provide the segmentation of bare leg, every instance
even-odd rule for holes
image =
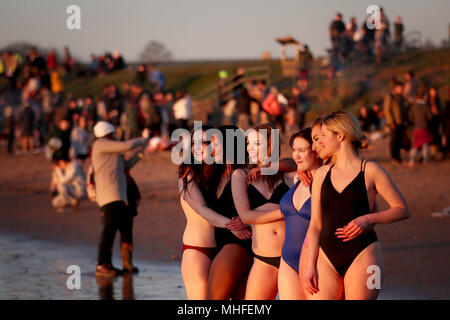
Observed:
[[[27,137],[21,137],[20,140],[22,148],[22,150],[25,154],[27,151]]]
[[[341,277],[337,272],[321,248],[320,247],[317,261],[318,283],[319,289],[319,293],[312,295],[303,288],[303,291],[305,295],[307,300],[339,300],[343,299],[343,281]],[[302,280],[301,276],[306,264],[307,252],[308,248],[304,245],[302,250],[302,254],[300,260],[300,279]]]
[[[278,290],[278,269],[275,267],[264,262],[254,258],[253,266],[250,272],[247,284],[245,300],[275,300]]]
[[[237,288],[243,280],[242,278],[247,275],[251,267],[252,261],[252,256],[248,251],[238,244],[227,244],[221,249],[212,262],[208,280],[207,293],[207,300],[229,300],[236,292]]]
[[[34,150],[34,139],[33,137],[29,137],[28,140],[29,150],[32,151]]]
[[[293,269],[282,259],[281,260],[280,268],[278,274],[278,284],[279,296],[280,300],[304,300],[305,298],[301,285],[298,273]]]
[[[186,249],[183,253],[182,261],[181,266],[181,270],[186,292],[188,300],[204,300],[206,297],[207,284],[209,271],[211,263],[211,259],[201,252],[193,249]]]
[[[382,286],[384,264],[381,249],[381,245],[378,241],[373,243],[363,250],[355,259],[347,271],[344,280],[345,296],[347,300],[375,300],[378,296]]]

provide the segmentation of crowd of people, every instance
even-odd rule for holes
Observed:
[[[187,92],[182,89],[166,93],[164,76],[157,66],[151,66],[149,71],[145,65],[140,65],[137,69],[135,82],[122,84],[121,88],[112,83],[104,85],[102,94],[98,97],[89,96],[75,98],[70,92],[64,91],[64,75],[70,73],[74,63],[68,48],[65,48],[64,58],[60,63],[54,50],[50,51],[45,60],[36,48],[32,47],[24,60],[17,54],[6,51],[2,54],[0,71],[7,81],[0,101],[4,127],[9,153],[39,152],[47,145],[49,140],[60,133],[60,123],[66,119],[69,123],[69,129],[77,128],[73,135],[83,140],[84,148],[89,139],[87,134],[92,134],[92,128],[97,121],[103,120],[111,122],[115,127],[119,139],[128,139],[138,136],[145,127],[151,129],[153,136],[164,136],[166,141],[173,130],[179,126],[185,127],[192,116],[192,100]],[[92,61],[87,70],[89,74],[97,76],[103,73],[122,69],[126,66],[119,52],[107,53],[98,57],[92,57]],[[71,139],[66,139],[63,144],[69,143]],[[16,141],[17,137],[21,146]]]
[[[59,62],[54,50],[49,52],[45,60],[36,48],[32,46],[23,62],[20,55],[6,51],[1,56],[0,71],[6,80],[0,100],[3,119],[3,135],[7,143],[7,153],[18,155],[44,152],[46,157],[52,164],[52,177],[51,181],[52,205],[60,211],[70,207],[77,208],[81,200],[87,198],[89,181],[86,174],[91,165],[92,150],[97,137],[94,129],[96,124],[104,122],[110,123],[114,129],[114,134],[120,142],[140,137],[147,128],[150,133],[151,143],[147,150],[156,151],[170,148],[170,135],[177,127],[187,128],[192,117],[192,100],[189,94],[181,88],[173,93],[165,91],[165,81],[163,73],[155,66],[151,66],[149,71],[144,65],[139,66],[136,72],[136,81],[122,84],[121,88],[112,83],[105,84],[101,95],[96,98],[89,96],[75,98],[70,92],[64,92],[63,76],[73,72],[74,61],[68,48],[64,48],[64,58]],[[88,68],[90,74],[96,76],[124,68],[125,64],[119,53],[115,51],[113,55],[105,54],[93,59]]]
[[[305,125],[307,113],[311,109],[311,105],[307,98],[307,86],[300,75],[296,84],[287,90],[287,94],[282,94],[277,86],[268,86],[266,80],[255,80],[250,77],[246,77],[244,67],[237,70],[236,76],[231,79],[232,89],[228,92],[224,81],[219,81],[218,92],[218,98],[223,116],[222,124],[228,124],[237,125],[244,130],[259,123],[270,123],[278,128],[284,133],[287,126],[290,129],[301,128]]]
[[[188,222],[183,235],[181,270],[188,299],[274,299],[278,295],[282,299],[376,299],[381,288],[368,288],[366,267],[369,262],[383,271],[381,246],[372,227],[408,218],[408,206],[386,171],[377,163],[361,159],[358,151],[367,145],[366,136],[385,130],[390,134],[390,152],[393,161],[402,162],[401,149],[409,150],[409,166],[415,166],[421,149],[423,164],[448,154],[450,100],[445,107],[435,87],[421,88],[411,71],[405,75],[405,83],[393,78],[391,94],[370,106],[362,106],[357,117],[346,111],[337,111],[318,118],[308,127],[307,115],[310,109],[305,61],[295,86],[281,89],[247,77],[243,68],[239,68],[232,80],[232,89],[228,90],[225,81],[219,82],[217,94],[223,121],[217,128],[223,139],[205,134],[212,126],[202,126],[202,143],[194,144],[188,160],[178,170],[180,202]],[[13,96],[3,99],[7,152],[14,154],[43,151],[52,164],[51,204],[61,212],[68,207],[77,208],[81,200],[88,198],[97,204],[101,213],[103,227],[99,243],[96,276],[113,277],[122,272],[112,265],[112,250],[115,234],[120,231],[123,272],[138,272],[132,262],[133,242],[133,220],[136,215],[140,197],[139,189],[130,174],[130,169],[149,151],[169,150],[175,143],[170,141],[171,133],[177,128],[190,129],[193,117],[191,96],[183,89],[167,92],[164,74],[157,66],[138,65],[134,82],[107,83],[99,96],[76,97],[64,91],[63,75],[72,72],[74,63],[68,48],[60,65],[53,50],[45,60],[33,47],[22,64],[20,56],[7,52],[2,53],[2,69],[7,82],[7,91],[17,93],[18,99]],[[359,37],[355,18],[346,27],[339,13],[329,29],[334,51],[340,61],[349,58],[354,47],[369,58],[383,51],[389,36],[389,24],[383,12],[382,28],[375,31],[362,26]],[[270,134],[275,128],[284,133],[297,132],[290,137],[291,158],[278,160],[278,173],[267,175],[262,174],[276,142]],[[124,68],[125,63],[119,52],[93,57],[87,73],[96,76]],[[228,141],[228,130],[242,135],[250,128],[255,130],[242,140],[247,142],[241,151],[237,136]],[[375,205],[377,193],[385,199],[390,208],[379,212]],[[239,152],[246,154],[245,163],[236,163]],[[214,159],[213,165],[205,160],[210,156]],[[260,135],[261,130],[268,132],[269,136]]]
[[[374,15],[364,19],[359,27],[356,17],[351,17],[349,22],[346,25],[342,13],[337,13],[334,19],[330,24],[329,29],[329,37],[331,42],[330,57],[331,72],[329,76],[332,77],[338,72],[343,69],[345,65],[354,61],[362,61],[366,62],[375,61],[380,64],[389,52],[401,52],[404,48],[404,25],[400,16],[397,17],[394,26],[393,37],[392,35],[390,23],[383,8],[380,8],[378,22]]]
[[[386,171],[377,163],[360,158],[358,150],[367,146],[367,141],[355,116],[346,111],[337,111],[314,120],[313,126],[303,129],[291,136],[292,158],[278,160],[270,158],[275,143],[272,132],[275,127],[270,124],[260,124],[253,126],[244,145],[238,143],[245,132],[234,125],[219,126],[212,134],[208,134],[209,126],[203,126],[201,135],[192,131],[191,140],[200,139],[201,143],[193,143],[193,148],[178,171],[180,199],[187,221],[183,237],[182,274],[188,299],[241,299],[264,300],[275,299],[278,293],[281,299],[376,299],[381,289],[377,282],[374,287],[368,286],[367,265],[377,265],[382,278],[383,266],[380,244],[373,228],[376,224],[392,223],[409,217],[408,206]],[[278,162],[278,171],[269,175],[262,172],[268,164],[268,158]],[[374,204],[378,193],[388,202],[388,210],[378,210]],[[239,162],[237,154],[246,153],[246,161]],[[208,161],[211,156],[215,163]]]
[[[358,119],[363,130],[369,134],[386,131],[390,133],[390,154],[393,162],[402,163],[401,149],[409,152],[408,166],[412,167],[418,162],[419,151],[422,151],[421,161],[423,165],[427,165],[430,160],[441,160],[446,158],[449,153],[448,140],[450,136],[449,125],[449,119],[450,99],[445,103],[439,96],[437,87],[423,85],[417,82],[413,71],[408,71],[404,76],[404,83],[398,79],[391,79],[391,92],[385,96],[383,100],[375,103],[370,107],[362,106],[359,111]],[[380,136],[376,133],[375,137]]]

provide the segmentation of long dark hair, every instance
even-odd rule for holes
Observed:
[[[223,152],[223,156],[224,168],[229,164],[233,170],[240,168],[245,168],[248,162],[248,155],[246,147],[246,142],[245,133],[241,129],[236,126],[232,125],[223,125],[216,128],[221,132],[223,139],[222,144]],[[238,133],[236,135],[242,135],[241,138],[244,139],[244,143],[243,150],[239,150],[238,136],[233,137],[232,145],[229,144],[232,142],[227,140],[227,130],[232,130]],[[239,161],[238,155],[239,151],[244,153],[244,162],[239,164],[238,159]],[[233,158],[231,158],[229,154],[230,152],[229,147],[233,147]]]
[[[312,128],[310,127],[308,127],[303,129],[298,132],[294,133],[291,137],[289,143],[289,145],[292,149],[293,145],[293,144],[296,138],[302,138],[307,141],[310,144],[311,148],[313,143],[311,133],[312,132]]]
[[[307,141],[310,145],[310,151],[313,152],[312,149],[313,142],[312,137],[312,127],[307,127],[300,130],[300,131],[293,134],[290,139],[289,144],[290,147],[293,148],[293,145],[296,138],[302,138]],[[317,159],[320,167],[323,165],[323,160],[319,157],[317,155]],[[317,123],[315,121],[316,125],[321,123],[316,119]]]
[[[190,157],[190,161],[186,161],[181,164],[178,169],[178,178],[182,180],[183,185],[181,193],[187,192],[187,185],[193,181],[199,186],[200,190],[204,195],[208,194],[213,191],[212,187],[220,182],[221,173],[220,170],[220,166],[215,164],[209,164],[203,163],[199,164],[195,163],[193,155],[191,149],[191,153],[187,156]],[[202,131],[205,131],[209,129],[214,129],[214,127],[209,125],[202,125]],[[194,129],[192,129],[190,136],[193,142]]]

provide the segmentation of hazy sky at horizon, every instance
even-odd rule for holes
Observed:
[[[92,53],[98,54],[107,51],[119,50],[127,61],[134,61],[150,40],[156,40],[164,43],[173,53],[177,60],[209,59],[260,58],[263,52],[268,51],[275,57],[279,57],[280,49],[274,39],[289,34],[309,45],[314,55],[324,55],[330,45],[328,37],[328,27],[336,12],[341,12],[346,23],[352,16],[356,16],[359,27],[365,18],[367,6],[377,4],[384,7],[392,27],[396,17],[401,14],[405,25],[405,33],[415,30],[421,30],[424,39],[429,39],[439,45],[442,39],[447,39],[450,20],[450,0],[369,0],[314,1],[292,0],[133,0],[126,1],[116,0],[11,0],[2,2],[0,13],[0,48],[13,42],[26,41],[40,46],[61,48],[66,45],[70,47],[72,54],[84,60]],[[67,30],[66,25],[67,14],[66,9],[71,3],[81,7],[81,30]]]

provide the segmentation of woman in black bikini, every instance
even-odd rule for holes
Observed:
[[[386,171],[379,165],[373,162],[367,162],[359,157],[358,149],[363,148],[366,143],[357,119],[350,113],[343,111],[336,111],[322,118],[322,135],[319,142],[326,157],[335,157],[334,165],[326,165],[317,170],[312,188],[312,215],[305,246],[300,259],[301,270],[300,277],[307,299],[376,299],[380,291],[379,285],[383,279],[383,262],[380,244],[373,229],[373,225],[392,223],[409,217],[409,211],[406,201]],[[381,195],[389,205],[389,209],[374,214],[373,208],[377,194]],[[368,283],[370,279],[378,279],[373,286]]]
[[[254,256],[253,265],[248,278],[245,299],[250,300],[266,300],[275,299],[278,291],[277,284],[278,272],[281,256],[281,251],[284,240],[284,219],[279,209],[280,200],[289,189],[292,182],[292,176],[287,177],[282,173],[260,176],[248,186],[247,181],[247,172],[240,169],[234,171],[232,177],[232,192],[235,206],[243,223],[251,224],[252,230],[252,248]],[[272,146],[276,143],[271,139],[273,127],[269,125],[259,125],[253,128],[255,131],[249,134],[247,148],[250,160],[260,166],[267,162],[263,155],[270,157]],[[274,210],[262,214],[253,210],[265,204],[267,209]],[[267,134],[259,134],[260,130],[265,130]],[[284,182],[288,181],[289,186]]]

